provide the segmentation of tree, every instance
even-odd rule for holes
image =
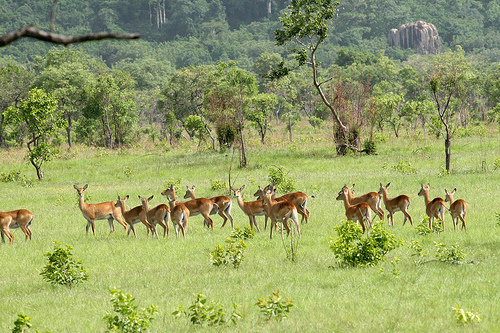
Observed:
[[[252,124],[257,130],[261,138],[261,142],[264,146],[265,142],[265,138],[271,117],[272,112],[276,105],[277,101],[276,95],[272,94],[261,93],[251,98],[248,104],[248,108],[245,114],[246,119],[252,122]]]
[[[51,160],[56,151],[50,145],[47,141],[55,132],[64,126],[63,119],[57,109],[58,103],[56,98],[51,94],[47,93],[42,89],[34,88],[29,93],[28,98],[22,101],[19,108],[11,106],[7,111],[6,119],[8,124],[24,123],[27,127],[30,137],[27,143],[28,153],[28,159],[35,168],[39,180],[43,179],[43,174],[41,168],[43,163]]]
[[[399,95],[392,92],[389,92],[385,94],[376,98],[375,99],[375,104],[379,107],[381,111],[380,115],[384,121],[391,125],[392,128],[397,139],[399,136],[399,130],[401,126],[403,118],[402,115],[403,107],[405,104],[404,96],[401,94]]]

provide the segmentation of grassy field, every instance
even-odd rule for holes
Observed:
[[[287,260],[280,236],[269,239],[268,230],[247,241],[245,260],[238,269],[214,267],[211,263],[209,254],[230,235],[231,227],[220,228],[221,218],[214,215],[215,229],[207,231],[200,216],[190,218],[186,239],[176,239],[171,230],[170,237],[151,240],[142,225],[137,225],[138,238],[128,237],[119,224],[115,222],[116,231],[111,234],[106,221],[96,221],[96,236],[85,233],[86,222],[79,209],[77,195],[73,185],[90,184],[86,194],[90,203],[114,200],[119,196],[130,195],[129,206],[140,205],[138,195],[146,197],[154,195],[151,206],[167,201],[160,194],[169,182],[181,179],[181,187],[196,185],[199,198],[228,193],[210,190],[214,180],[226,181],[232,154],[190,150],[185,143],[170,152],[154,147],[111,151],[79,147],[71,151],[62,150],[61,157],[45,165],[45,180],[28,189],[17,182],[0,183],[0,211],[26,208],[34,213],[33,240],[25,242],[20,229],[14,230],[14,245],[0,244],[0,332],[10,331],[19,311],[31,317],[32,326],[40,331],[65,332],[103,332],[107,328],[103,316],[112,309],[110,288],[117,288],[134,296],[139,307],[157,306],[158,312],[150,328],[151,332],[200,331],[184,318],[174,318],[171,313],[181,305],[186,308],[194,301],[194,294],[203,291],[207,298],[219,301],[228,314],[234,302],[238,304],[243,317],[235,327],[229,323],[220,327],[203,327],[203,331],[258,332],[438,332],[500,332],[500,260],[500,227],[497,216],[500,192],[500,170],[494,170],[494,163],[500,155],[500,142],[496,128],[486,134],[457,138],[452,141],[452,173],[443,174],[444,158],[443,142],[431,137],[404,135],[398,139],[392,138],[377,145],[378,156],[354,155],[335,158],[329,132],[314,134],[311,129],[298,129],[292,144],[283,136],[275,134],[263,149],[255,138],[249,140],[248,169],[232,168],[232,180],[235,187],[246,185],[245,200],[250,200],[258,185],[267,185],[270,165],[283,166],[295,180],[297,190],[316,196],[307,203],[311,214],[309,225],[303,225],[296,263]],[[386,262],[372,268],[340,268],[329,246],[329,239],[336,236],[333,226],[341,223],[344,217],[343,203],[334,200],[342,185],[355,183],[356,194],[379,190],[379,183],[389,183],[389,196],[405,194],[411,198],[410,213],[417,225],[425,212],[423,198],[417,196],[421,183],[430,183],[430,197],[444,197],[444,189],[457,188],[456,199],[463,198],[469,203],[468,232],[454,231],[449,213],[445,216],[446,232],[424,236],[418,235],[415,226],[402,226],[403,214],[395,213],[395,227],[385,227],[403,241],[405,245],[389,253]],[[39,275],[46,262],[45,254],[53,250],[53,241],[72,246],[74,257],[82,261],[90,276],[89,280],[72,288],[50,285]],[[430,255],[424,261],[435,258],[435,242],[459,246],[466,254],[464,264],[456,265],[435,261],[420,264],[408,244],[416,239]],[[290,298],[294,304],[289,318],[281,322],[265,319],[255,304],[259,298],[266,298],[278,290],[281,296]],[[23,161],[24,151],[0,151],[0,173],[17,170],[34,179],[34,170]],[[479,314],[483,321],[464,325],[457,324],[452,308],[457,306]],[[232,212],[237,226],[248,226],[248,221],[234,199]],[[257,221],[263,230],[263,216]]]

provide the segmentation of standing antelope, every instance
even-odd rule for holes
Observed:
[[[146,211],[147,217],[148,222],[152,225],[154,232],[158,238],[157,227],[158,223],[163,227],[164,231],[164,238],[166,233],[167,237],[169,233],[168,223],[170,216],[170,208],[164,204],[160,204],[150,210],[149,205],[149,201],[153,199],[153,194],[151,197],[146,199],[139,196],[142,204],[143,209]],[[149,228],[148,231],[149,234]]]
[[[221,227],[224,227],[228,219],[230,220],[232,228],[234,228],[234,223],[233,218],[231,214],[232,203],[231,199],[225,196],[216,196],[207,199],[218,205],[219,208],[218,213],[224,220]],[[192,188],[187,187],[186,192],[183,199],[197,199],[195,193],[195,187],[193,184]],[[209,214],[214,214],[213,211]]]
[[[213,220],[208,216],[212,213],[214,214],[218,212],[219,208],[217,204],[214,203],[208,199],[204,198],[197,198],[199,199],[194,199],[186,201],[178,202],[184,204],[189,211],[191,216],[195,216],[201,214],[204,218],[204,224],[213,229]],[[170,196],[170,198],[175,198],[176,196],[175,190],[172,184],[169,188],[165,189],[161,194],[166,196]]]
[[[343,199],[345,208],[345,214],[348,220],[355,222],[360,222],[358,223],[362,226],[363,233],[367,230],[363,221],[368,221],[368,228],[371,228],[371,214],[370,207],[367,203],[362,202],[355,204],[350,204],[348,194],[349,191],[347,187],[343,187],[341,191],[338,193],[338,197],[335,199],[339,201]]]
[[[293,203],[296,207],[298,214],[302,215],[301,223],[305,222],[307,225],[309,217],[309,211],[306,207],[308,198],[310,197],[314,198],[314,196],[309,196],[302,192],[294,192],[285,194],[279,197],[275,197],[275,187],[273,183],[262,189],[259,185],[259,189],[253,195],[259,199],[263,199],[267,190],[270,190],[272,194],[272,198],[277,201],[281,201],[286,200]],[[267,216],[266,218],[265,223],[265,228],[267,228]]]
[[[384,212],[381,207],[382,196],[375,192],[370,192],[358,197],[354,197],[354,193],[352,189],[356,184],[352,184],[351,186],[343,185],[347,190],[348,199],[350,204],[353,205],[360,203],[365,203],[369,205],[371,209],[376,213],[382,222],[384,219]]]
[[[5,235],[9,238],[9,242],[12,247],[13,244],[14,235],[10,232],[10,226],[12,222],[12,218],[13,217],[8,214],[4,213],[0,213],[0,231],[3,243],[4,241],[4,235]]]
[[[34,215],[26,209],[20,209],[12,211],[2,212],[4,214],[10,215],[12,220],[10,224],[9,229],[20,228],[25,235],[25,240],[31,239],[32,235],[30,228]],[[4,236],[2,232],[2,240],[4,243]]]
[[[171,213],[171,218],[177,238],[179,238],[179,228],[181,231],[184,239],[185,237],[188,220],[190,213],[189,209],[183,204],[177,202],[177,196],[171,198],[167,196],[169,202]]]
[[[234,189],[232,186],[231,189],[233,191],[234,195],[237,199],[238,204],[242,211],[248,216],[250,224],[252,230],[254,225],[259,233],[260,229],[256,222],[256,216],[266,215],[263,205],[264,201],[262,199],[260,200],[252,201],[248,202],[244,202],[241,196],[241,191],[245,188],[245,184],[239,189]]]
[[[430,201],[429,197],[429,193],[430,183],[425,186],[421,183],[421,189],[418,194],[418,196],[424,196],[424,201],[426,208],[426,213],[429,217],[429,228],[432,229],[432,225],[434,218],[440,219],[442,222],[443,232],[445,229],[444,214],[444,210],[448,208],[445,205],[445,201],[441,198],[436,198]]]
[[[115,206],[120,208],[122,215],[129,226],[127,233],[127,237],[129,235],[131,230],[136,238],[137,238],[136,232],[134,226],[135,223],[141,222],[149,229],[150,229],[154,236],[154,229],[147,219],[147,215],[142,205],[137,206],[127,211],[125,207],[125,201],[129,198],[128,194],[124,199],[121,199],[119,195],[117,200]]]
[[[410,198],[405,195],[400,195],[394,198],[388,198],[387,193],[387,188],[391,185],[388,183],[385,187],[380,182],[380,188],[378,194],[382,195],[386,210],[388,211],[388,218],[392,226],[394,226],[393,219],[393,214],[398,211],[402,211],[405,217],[404,218],[403,227],[405,224],[407,219],[411,220],[410,221],[411,225],[413,225],[412,218],[408,212],[408,208],[410,204]]]
[[[288,218],[294,223],[300,238],[301,233],[299,224],[298,219],[297,210],[294,204],[287,200],[277,201],[274,199],[272,197],[271,191],[268,190],[264,197],[264,201],[263,206],[267,214],[271,220],[270,231],[270,238],[272,238],[272,234],[274,225],[279,221],[282,225],[281,230],[282,236],[284,227],[287,231],[287,235],[291,234],[290,233],[290,228],[288,227],[287,220]]]
[[[452,192],[448,192],[445,188],[446,197],[444,202],[450,202],[450,206],[449,210],[452,217],[453,225],[455,230],[458,226],[458,219],[462,220],[462,229],[466,230],[466,226],[465,217],[467,212],[468,206],[467,202],[461,199],[454,201],[453,197],[456,191],[456,187]]]
[[[87,221],[86,231],[88,235],[89,228],[91,225],[93,234],[95,235],[95,220],[107,219],[110,227],[111,232],[115,231],[113,221],[114,220],[118,221],[124,228],[126,232],[127,228],[127,225],[121,217],[120,209],[116,207],[116,202],[114,201],[92,204],[85,203],[84,198],[84,192],[88,187],[87,183],[83,188],[79,188],[76,184],[74,187],[76,189],[79,196],[79,207],[84,217]]]

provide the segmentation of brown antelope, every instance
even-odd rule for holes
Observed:
[[[80,188],[76,185],[73,186],[77,191],[79,198],[79,207],[84,217],[87,221],[86,231],[88,235],[89,227],[91,227],[94,235],[95,235],[95,220],[107,219],[110,227],[111,232],[115,231],[113,221],[114,220],[118,221],[124,228],[126,232],[127,228],[127,224],[122,220],[120,209],[116,207],[116,202],[114,201],[92,204],[85,203],[84,198],[84,192],[88,187],[88,183],[84,187]]]
[[[136,238],[137,238],[136,232],[134,226],[135,223],[141,222],[149,229],[150,229],[154,236],[154,229],[147,219],[147,215],[142,205],[137,206],[129,210],[126,210],[125,201],[129,198],[129,194],[122,200],[119,195],[115,205],[115,206],[120,208],[122,215],[129,226],[127,233],[127,237],[130,233],[131,230]]]
[[[348,220],[355,222],[360,222],[358,223],[362,226],[363,233],[367,230],[363,221],[368,222],[368,228],[371,228],[371,212],[370,207],[367,203],[362,202],[355,204],[350,204],[348,194],[349,191],[347,187],[343,187],[341,191],[338,194],[336,200],[343,200],[345,208],[345,214]]]
[[[234,228],[234,223],[233,218],[231,214],[232,203],[231,199],[225,196],[216,196],[207,199],[218,205],[219,208],[218,213],[223,219],[223,223],[221,227],[224,227],[228,219],[230,220],[232,228]],[[197,199],[195,193],[195,187],[193,184],[192,188],[187,187],[186,192],[183,199]],[[211,214],[215,214],[212,211]]]
[[[177,202],[177,196],[171,198],[167,196],[169,203],[171,212],[170,216],[176,233],[177,238],[179,238],[179,229],[180,229],[184,239],[185,237],[188,220],[190,213],[189,209],[183,204]]]
[[[4,214],[10,215],[12,219],[9,228],[10,229],[20,228],[25,235],[25,240],[31,239],[32,235],[30,228],[34,215],[26,209],[20,209],[12,211],[2,212]],[[4,241],[4,237],[2,232],[2,241]]]
[[[461,199],[455,201],[453,197],[456,191],[456,187],[452,192],[448,192],[445,188],[446,197],[444,202],[450,202],[450,206],[449,210],[452,217],[452,220],[454,225],[454,229],[458,227],[458,219],[462,220],[462,229],[466,230],[466,226],[465,217],[467,212],[468,206],[467,202]]]
[[[278,201],[272,198],[271,191],[267,190],[264,197],[264,201],[263,206],[267,214],[271,220],[270,231],[270,239],[272,237],[273,228],[277,221],[282,223],[281,232],[283,236],[283,228],[287,229],[287,235],[291,234],[287,223],[287,219],[289,219],[294,223],[300,238],[301,233],[299,224],[298,219],[297,210],[294,204],[286,200]]]
[[[241,195],[241,191],[245,188],[245,184],[239,189],[234,189],[232,186],[231,189],[233,191],[234,195],[237,199],[238,204],[242,211],[248,216],[250,224],[252,230],[254,225],[259,233],[260,229],[256,222],[256,216],[266,215],[263,205],[264,201],[262,199],[260,200],[252,201],[248,202],[244,202]]]
[[[394,226],[393,219],[393,214],[398,211],[404,212],[404,218],[403,227],[405,224],[408,218],[412,226],[413,225],[412,218],[408,212],[408,208],[410,204],[410,198],[405,195],[400,195],[394,198],[388,198],[387,193],[387,188],[391,185],[388,183],[385,187],[380,182],[380,188],[378,194],[382,195],[386,210],[388,211],[388,218],[391,225]]]
[[[149,205],[149,201],[153,199],[153,194],[151,197],[146,199],[139,196],[143,208],[146,212],[148,221],[152,226],[154,230],[154,235],[155,233],[158,238],[157,227],[158,224],[163,227],[164,231],[164,238],[166,233],[168,237],[169,231],[168,223],[170,216],[170,208],[164,204],[160,204],[150,210]],[[149,228],[148,231],[149,234]]]
[[[309,196],[302,192],[294,192],[285,194],[279,197],[275,197],[275,187],[273,183],[262,189],[259,185],[259,189],[253,195],[259,199],[263,199],[267,190],[270,190],[272,194],[272,198],[277,201],[281,201],[286,200],[293,203],[296,207],[298,214],[302,215],[301,223],[305,222],[307,225],[309,217],[309,212],[306,207],[308,198],[310,197],[314,198],[314,196]],[[267,216],[265,222],[265,228],[267,228]]]
[[[430,201],[429,196],[429,192],[430,184],[425,185],[427,186],[421,185],[421,189],[418,194],[418,196],[423,196],[426,208],[426,213],[429,217],[429,228],[432,229],[432,225],[434,218],[441,220],[443,229],[443,231],[445,230],[444,213],[444,209],[448,209],[445,205],[445,201],[441,198],[436,198]]]
[[[375,192],[370,192],[358,197],[354,197],[354,193],[352,189],[355,185],[354,183],[350,186],[344,185],[344,188],[347,188],[347,192],[349,203],[353,205],[360,203],[365,203],[369,205],[371,209],[376,213],[382,222],[384,219],[384,212],[381,207],[382,196]]]
[[[199,198],[181,202],[178,202],[184,204],[189,211],[191,216],[195,216],[201,214],[204,218],[204,225],[208,226],[208,227],[213,229],[213,220],[208,216],[212,213],[213,214],[217,213],[219,209],[218,205],[214,203],[208,199],[204,198]],[[170,196],[170,198],[175,198],[176,196],[175,190],[172,184],[169,188],[165,189],[161,194],[166,196]]]
[[[4,213],[0,213],[0,231],[3,243],[4,241],[4,235],[8,237],[10,245],[12,246],[13,244],[14,235],[10,232],[10,226],[12,222],[12,216],[8,214]]]

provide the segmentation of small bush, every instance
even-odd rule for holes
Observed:
[[[374,141],[370,140],[365,140],[363,144],[363,150],[366,154],[371,155],[376,153],[376,145]]]
[[[330,247],[339,261],[340,265],[353,267],[357,266],[362,267],[367,267],[374,266],[385,259],[385,255],[390,251],[402,245],[402,241],[397,239],[396,236],[386,231],[382,222],[379,221],[374,223],[369,236],[363,239],[363,233],[360,226],[351,221],[345,221],[341,226],[337,225],[333,228],[339,233],[336,239],[330,238]]]
[[[461,250],[459,244],[450,246],[452,247],[447,247],[447,245],[442,243],[434,242],[436,247],[436,259],[442,262],[444,262],[456,264],[460,264],[465,257],[465,253]]]
[[[219,244],[216,245],[216,250],[210,253],[212,264],[216,266],[222,266],[226,267],[231,264],[234,268],[238,268],[244,259],[244,255],[246,244],[240,239],[236,240],[231,238],[227,238],[226,242],[227,246],[225,248]]]
[[[324,122],[324,120],[318,117],[314,116],[313,116],[311,117],[310,117],[308,121],[309,121],[310,125],[314,128],[321,128]]]
[[[138,306],[134,304],[135,300],[130,294],[123,293],[121,290],[109,289],[112,296],[111,302],[113,303],[113,312],[107,311],[107,315],[102,318],[106,321],[108,331],[133,333],[146,331],[153,320],[153,316],[157,313],[156,307],[154,305],[138,310]]]
[[[47,252],[46,254],[48,262],[39,275],[42,275],[44,279],[52,284],[66,285],[66,286],[70,287],[82,281],[88,280],[89,276],[85,268],[82,266],[81,261],[73,259],[71,251],[73,248],[67,244],[65,249],[59,245],[61,244],[54,241],[54,253]]]
[[[293,301],[289,300],[288,298],[284,299],[279,295],[279,290],[273,293],[268,299],[260,298],[256,304],[260,308],[260,312],[269,320],[274,318],[276,321],[280,321],[286,318],[288,318],[291,307],[294,307]]]
[[[269,167],[269,172],[268,181],[275,184],[276,188],[280,191],[286,193],[295,191],[295,180],[293,177],[289,177],[287,173],[285,172],[284,168],[275,166]]]
[[[496,170],[500,168],[500,157],[496,157],[498,158],[495,158],[494,163],[493,170]]]
[[[403,174],[415,174],[417,173],[417,169],[413,167],[411,162],[410,161],[400,160],[398,164],[393,166],[392,165],[392,169],[399,172]]]
[[[0,173],[0,181],[5,183],[10,182],[18,182],[22,184],[22,186],[27,187],[33,187],[34,185],[33,179],[30,178],[23,174],[22,173],[21,171],[17,170],[12,170],[8,173],[4,172]]]
[[[242,230],[237,226],[236,226],[231,233],[230,238],[235,240],[237,239],[246,240],[254,238],[255,234],[255,233],[251,228],[247,226]]]
[[[223,181],[219,179],[215,179],[215,180],[210,179],[210,186],[211,190],[215,191],[222,190],[226,190],[229,188],[227,184]]]
[[[452,308],[455,314],[455,318],[457,322],[458,323],[463,325],[465,324],[469,324],[475,322],[481,322],[481,319],[479,314],[474,312],[473,308],[472,311],[466,311],[463,309],[459,308],[459,304],[458,306]]]
[[[428,216],[424,216],[424,217],[420,224],[415,227],[417,231],[417,234],[425,236],[434,233],[440,233],[442,230],[442,223],[441,221],[436,219],[434,220],[432,225],[432,229],[428,227],[430,218]]]

